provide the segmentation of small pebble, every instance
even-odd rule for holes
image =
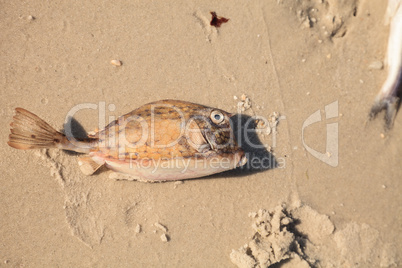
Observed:
[[[239,98],[237,96],[233,96],[234,100],[237,100]]]
[[[332,55],[330,54],[329,53],[326,57],[329,59],[331,59]]]
[[[278,120],[280,116],[279,112],[272,112],[269,116],[269,121],[272,123],[276,123],[280,120]]]
[[[385,134],[383,132],[382,134],[381,132],[380,137],[384,139],[385,138]]]
[[[110,63],[115,66],[121,66],[122,64],[123,63],[119,60],[111,60],[111,62]]]
[[[307,16],[303,23],[304,27],[307,28],[311,28],[312,26],[312,24],[309,18]]]
[[[31,21],[35,20],[35,17],[31,15],[30,14],[27,18],[27,20]]]
[[[167,232],[167,227],[166,227],[158,222],[157,222],[153,225],[164,232]]]
[[[168,242],[170,239],[168,235],[164,234],[163,233],[160,237],[163,242]]]
[[[287,217],[286,217],[282,219],[281,222],[282,225],[289,225],[291,223],[291,219]]]
[[[305,59],[300,60],[304,63],[305,61],[306,63],[306,59]]]
[[[241,100],[244,101],[246,100],[247,96],[244,94],[241,95]]]
[[[375,61],[371,63],[368,67],[370,69],[379,70],[383,69],[384,65],[383,67],[383,62],[381,61]]]
[[[318,43],[321,44],[323,42],[320,38],[320,40],[318,40]]]
[[[385,189],[386,189],[386,185],[382,185],[382,188]]]
[[[251,108],[251,103],[249,98],[246,98],[244,105],[244,108],[247,109]]]
[[[139,224],[137,224],[135,228],[135,232],[138,233],[142,232],[141,231],[141,225]]]
[[[256,128],[258,129],[262,129],[266,127],[265,124],[266,123],[262,120],[258,120],[258,122]]]

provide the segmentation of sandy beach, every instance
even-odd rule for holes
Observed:
[[[0,128],[1,141],[0,182],[0,267],[269,267],[396,267],[402,264],[402,165],[402,116],[398,115],[391,130],[385,132],[382,116],[368,123],[367,117],[375,97],[387,75],[385,61],[389,27],[384,24],[386,1],[286,0],[258,1],[109,1],[34,1],[1,1],[0,24],[3,40],[0,44],[1,53]],[[180,182],[144,183],[104,169],[92,176],[83,175],[77,165],[77,155],[60,150],[16,150],[6,144],[15,107],[22,107],[36,114],[58,130],[62,130],[67,115],[79,107],[73,118],[87,133],[147,103],[163,99],[183,100],[218,108],[247,117],[266,118],[271,127],[258,125],[254,135],[268,156],[275,157],[276,167],[237,169],[208,177]],[[218,27],[210,25],[212,11],[229,20]]]

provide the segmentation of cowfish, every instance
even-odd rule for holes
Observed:
[[[157,181],[180,180],[202,177],[243,166],[247,161],[245,153],[236,141],[230,119],[234,115],[222,110],[189,102],[177,100],[162,100],[146,104],[118,118],[103,129],[82,139],[76,139],[71,135],[67,135],[57,131],[43,120],[34,114],[22,108],[16,108],[11,127],[8,145],[17,149],[50,149],[55,148],[82,153],[78,160],[79,167],[85,175],[93,175],[100,167],[104,166],[114,171],[130,175],[142,181]]]

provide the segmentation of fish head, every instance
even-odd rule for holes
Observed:
[[[244,151],[238,145],[235,138],[233,124],[231,120],[232,114],[220,109],[208,107],[204,107],[191,114],[188,119],[186,131],[187,140],[190,145],[198,151],[204,153],[213,152],[214,154],[231,156],[238,161],[237,166],[243,166],[247,161]]]
[[[230,149],[236,146],[234,140],[234,136],[233,129],[230,123],[230,114],[222,110],[213,108],[207,108],[201,110],[189,118],[189,126],[191,127],[195,125],[191,123],[193,119],[196,124],[195,130],[199,128],[200,133],[202,134],[205,139],[205,143],[213,150],[218,149]]]

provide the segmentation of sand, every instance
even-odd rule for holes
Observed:
[[[344,1],[327,0],[297,1],[225,1],[217,3],[210,1],[141,2],[129,1],[44,2],[36,0],[27,2],[3,1],[0,8],[1,48],[0,133],[1,137],[0,238],[0,267],[160,267],[265,267],[273,263],[275,267],[394,267],[402,263],[402,197],[401,192],[402,116],[398,115],[392,131],[384,132],[381,118],[366,124],[368,111],[387,74],[384,64],[389,27],[384,25],[385,2],[380,0]],[[78,171],[77,155],[57,150],[18,151],[7,146],[9,123],[17,106],[30,110],[58,129],[62,129],[67,113],[79,105],[91,105],[97,108],[81,110],[73,116],[87,132],[99,127],[98,113],[104,108],[105,113],[102,119],[105,123],[148,102],[166,98],[186,100],[227,110],[268,119],[269,129],[261,124],[257,137],[272,153],[278,165],[273,169],[231,171],[206,178],[175,183],[143,183],[103,170],[92,176],[85,176]],[[230,20],[217,28],[209,25],[211,11]]]

